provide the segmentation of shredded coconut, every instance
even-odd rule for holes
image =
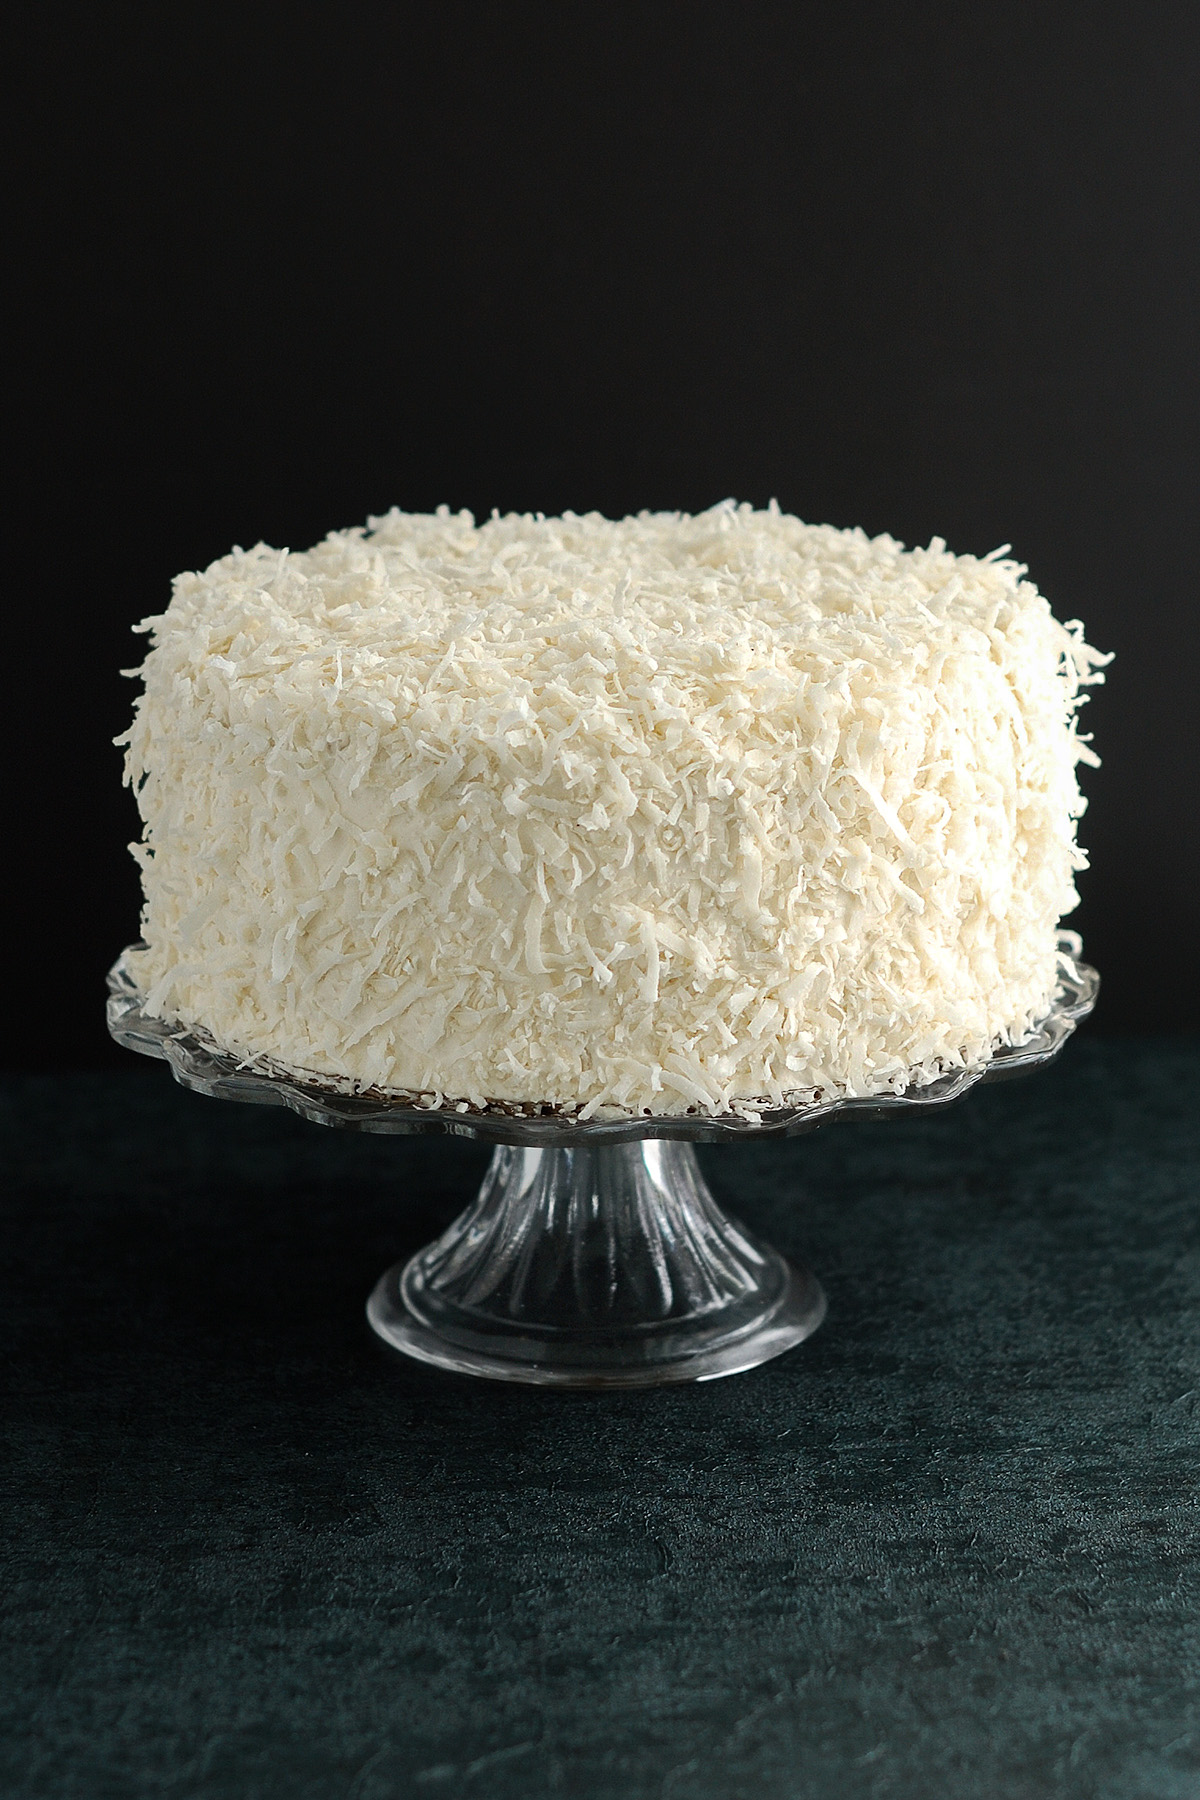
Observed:
[[[797,1099],[896,1092],[982,1060],[1045,1014],[1057,984],[1055,926],[1076,905],[1078,761],[1096,762],[1075,722],[1083,688],[1104,678],[1078,622],[1061,625],[1005,547],[985,559],[902,545],[728,502],[700,515],[546,517],[388,514],[296,555],[259,545],[177,578],[169,610],[140,627],[153,635],[125,760],[143,814],[144,947],[131,961],[149,1012],[202,1030],[237,1054],[438,1105],[497,1100],[559,1105],[588,1115],[735,1111]]]

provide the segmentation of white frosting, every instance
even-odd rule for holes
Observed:
[[[1055,926],[1076,903],[1077,760],[1095,761],[1075,727],[1081,685],[1103,679],[1078,623],[1059,624],[1016,562],[918,549],[727,503],[699,516],[495,518],[476,529],[469,514],[388,515],[296,555],[259,546],[178,578],[167,613],[144,623],[153,636],[126,761],[143,817],[144,949],[132,963],[151,1013],[201,1027],[225,1047],[299,1071],[451,1099],[542,1101],[595,1113],[725,1111],[747,1101],[896,1091],[982,1059],[1045,1013],[1056,986]]]

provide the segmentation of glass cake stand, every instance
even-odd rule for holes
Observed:
[[[124,955],[109,974],[108,1030],[122,1046],[166,1061],[181,1085],[211,1097],[287,1107],[315,1123],[374,1133],[440,1133],[478,1138],[497,1147],[477,1197],[437,1241],[384,1273],[367,1303],[368,1319],[379,1337],[410,1356],[452,1371],[531,1384],[573,1388],[638,1387],[716,1378],[751,1368],[794,1346],[816,1330],[826,1311],[825,1297],[815,1278],[763,1243],[718,1207],[698,1167],[693,1144],[800,1135],[830,1120],[945,1107],[981,1082],[1013,1077],[1050,1062],[1095,1003],[1100,978],[1080,958],[1076,935],[1060,933],[1061,982],[1051,1011],[1021,1045],[997,1047],[982,1068],[955,1072],[904,1094],[799,1104],[748,1117],[689,1114],[582,1121],[557,1108],[502,1103],[441,1105],[299,1077],[260,1059],[241,1061],[199,1033],[145,1015]]]

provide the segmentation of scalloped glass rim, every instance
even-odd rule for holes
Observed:
[[[980,1082],[1013,1077],[1050,1062],[1094,1006],[1099,988],[1098,972],[1078,960],[1081,944],[1075,933],[1059,933],[1062,974],[1053,1009],[1019,1045],[998,1045],[985,1065],[953,1072],[900,1095],[834,1099],[768,1110],[754,1117],[689,1113],[581,1121],[550,1110],[534,1115],[496,1105],[457,1111],[452,1102],[436,1109],[384,1094],[339,1092],[334,1086],[245,1063],[193,1031],[142,1013],[141,996],[122,953],[109,975],[108,1030],[121,1046],[167,1062],[175,1079],[186,1088],[208,1096],[244,1102],[285,1106],[314,1123],[379,1133],[411,1134],[430,1133],[477,1138],[490,1143],[545,1148],[623,1143],[649,1138],[715,1143],[748,1137],[800,1135],[838,1117],[876,1118],[910,1108],[933,1108],[954,1102]]]

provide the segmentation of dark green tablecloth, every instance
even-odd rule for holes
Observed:
[[[1200,1795],[1197,1514],[1200,1045],[1083,1039],[1054,1071],[981,1093],[937,1118],[835,1127],[810,1140],[701,1152],[716,1191],[765,1235],[813,1263],[830,1292],[829,1320],[812,1342],[760,1371],[688,1390],[568,1397],[444,1377],[375,1348],[362,1320],[363,1299],[382,1265],[419,1244],[456,1210],[484,1165],[476,1146],[328,1133],[282,1114],[195,1099],[149,1065],[121,1076],[9,1082],[6,1091],[9,1432],[1,1792],[62,1800],[194,1795],[223,1800],[534,1800],[549,1794],[617,1800],[880,1800],[1178,1799]]]

